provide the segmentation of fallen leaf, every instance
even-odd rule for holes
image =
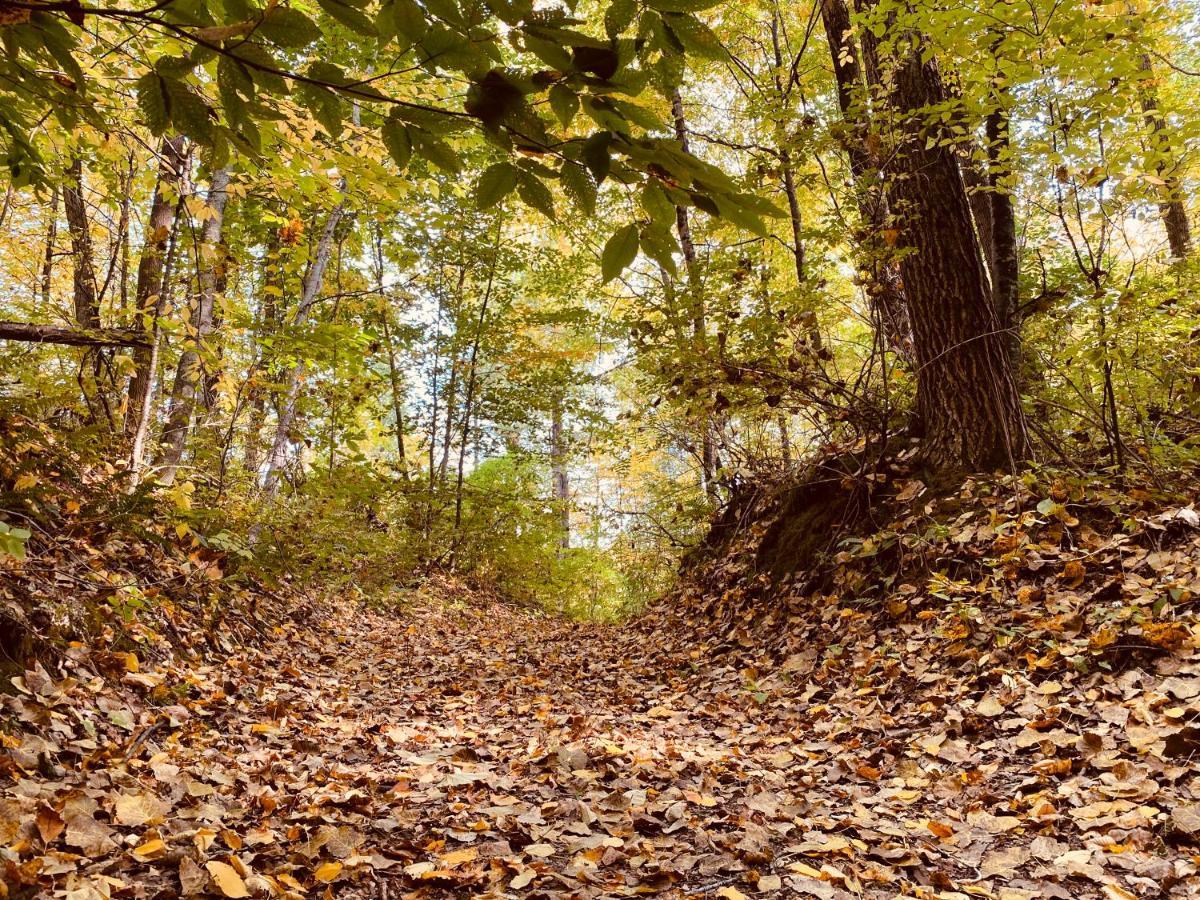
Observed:
[[[214,885],[224,897],[235,898],[244,898],[249,896],[244,880],[233,867],[228,864],[217,861],[209,861],[205,865]]]

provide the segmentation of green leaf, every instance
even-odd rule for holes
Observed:
[[[694,13],[714,7],[720,4],[723,0],[646,0],[648,6],[659,11],[666,12]]]
[[[687,51],[701,57],[716,60],[724,60],[727,54],[719,38],[710,28],[695,17],[686,13],[664,13],[663,18],[665,25]]]
[[[639,236],[636,224],[630,224],[620,229],[611,236],[603,249],[601,259],[601,271],[603,283],[607,283],[621,273],[636,257],[639,245]]]
[[[525,203],[541,212],[554,222],[556,215],[552,193],[549,189],[536,175],[524,170],[518,170],[518,194]]]
[[[579,109],[580,102],[577,94],[565,85],[557,83],[550,88],[549,95],[549,101],[552,109],[564,128],[568,127]]]
[[[569,69],[572,64],[571,57],[568,51],[558,44],[540,37],[526,33],[523,38],[524,45],[527,51],[533,54],[554,69],[562,71]]]
[[[171,121],[177,130],[199,144],[209,145],[213,138],[213,118],[211,109],[206,102],[185,83],[169,79],[163,79],[163,86],[167,94]]]
[[[589,173],[583,166],[566,160],[563,165],[560,174],[560,179],[565,191],[585,215],[591,216],[595,212],[598,190],[596,185]]]
[[[599,131],[590,136],[583,144],[581,151],[581,157],[592,173],[598,185],[603,183],[610,170],[611,164],[611,158],[609,148],[613,138],[612,133],[607,131]]]
[[[643,187],[641,195],[641,205],[655,223],[669,228],[676,221],[676,207],[670,200],[656,179],[648,178]]]
[[[389,153],[401,171],[407,167],[412,155],[412,143],[408,127],[405,123],[395,118],[388,118],[383,124],[381,129],[383,142]]]
[[[266,11],[257,31],[274,44],[284,48],[297,49],[304,47],[320,38],[321,32],[317,25],[302,12],[292,7],[276,6]]]
[[[657,262],[671,275],[677,275],[677,268],[673,253],[680,250],[673,234],[669,228],[665,228],[655,223],[642,228],[640,232],[640,244],[643,251],[652,259]]]
[[[476,203],[481,210],[490,208],[494,206],[515,189],[518,177],[518,170],[511,164],[502,162],[491,166],[481,175],[475,189],[475,197]]]
[[[409,129],[414,151],[438,167],[452,174],[457,174],[461,169],[461,163],[455,151],[444,141],[424,129],[413,127]]]
[[[382,9],[380,17],[389,19],[392,30],[397,35],[410,43],[416,43],[424,37],[428,30],[428,23],[423,10],[412,0],[392,0]]]
[[[358,9],[342,0],[318,0],[319,5],[330,17],[360,34],[366,36],[375,36],[377,33],[374,25],[368,17]]]
[[[610,38],[616,38],[628,28],[636,20],[637,6],[636,0],[613,0],[604,12],[604,24],[606,32]]]
[[[143,75],[137,82],[137,103],[145,118],[145,124],[156,136],[164,133],[170,121],[169,102],[163,80],[157,72],[151,71]]]

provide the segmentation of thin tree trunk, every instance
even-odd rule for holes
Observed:
[[[552,412],[551,433],[551,450],[552,494],[558,511],[560,532],[560,550],[570,549],[570,539],[569,484],[565,453],[562,403],[556,399]]]
[[[57,235],[58,217],[58,204],[59,194],[56,186],[51,193],[46,242],[41,275],[41,297],[43,307],[48,310],[50,306],[53,271],[53,265]]]
[[[169,239],[173,230],[182,190],[185,166],[184,138],[173,135],[162,142],[158,178],[145,231],[145,241],[139,263],[135,296],[135,313],[139,321],[136,325],[157,336],[157,322],[163,311],[163,278]],[[146,348],[138,350],[134,355],[135,372],[128,389],[125,423],[125,434],[132,442],[141,428],[154,374],[156,340],[152,340]]]
[[[1029,452],[1026,427],[1010,359],[993,306],[988,277],[961,171],[951,148],[929,141],[928,112],[949,99],[935,61],[929,58],[921,35],[898,35],[900,58],[890,102],[902,118],[895,193],[905,224],[905,246],[911,249],[900,262],[916,351],[918,416],[924,431],[922,453],[926,462],[936,469],[1014,467]]]
[[[94,329],[100,327],[100,321],[90,227],[83,195],[83,175],[81,159],[77,156],[72,159],[62,190],[64,210],[71,239],[74,271],[73,290],[73,300],[75,320],[82,328]]]
[[[1185,204],[1186,193],[1178,173],[1178,165],[1169,130],[1159,107],[1157,93],[1154,86],[1152,61],[1147,53],[1139,58],[1139,71],[1145,75],[1139,91],[1141,107],[1150,135],[1153,168],[1162,182],[1160,212],[1167,235],[1172,258],[1183,259],[1190,255],[1192,248],[1191,228]]]
[[[868,40],[863,46],[866,80],[851,28],[850,12],[845,0],[820,0],[820,12],[831,54],[839,105],[846,131],[843,145],[849,161],[856,203],[865,231],[863,264],[866,269],[866,290],[868,301],[883,333],[884,343],[909,362],[913,359],[912,334],[900,271],[888,238],[890,208],[878,154],[870,149],[880,140],[872,131],[866,99],[867,83],[879,85],[878,63],[873,41]]]
[[[459,376],[459,360],[456,349],[451,359],[451,368],[450,377],[447,387],[447,393],[443,431],[443,442],[441,456],[438,468],[437,480],[439,485],[445,484],[449,461],[450,448],[453,440],[453,427]]]
[[[256,357],[247,374],[249,380],[247,403],[249,414],[246,431],[243,466],[257,480],[260,463],[262,428],[265,422],[267,391],[263,383],[266,378],[267,354],[265,338],[277,332],[280,322],[280,309],[275,296],[282,293],[282,270],[279,259],[281,248],[278,230],[272,232],[265,252],[262,297],[259,308],[256,336]]]
[[[395,421],[395,433],[399,471],[403,480],[407,482],[410,478],[407,463],[404,433],[403,392],[389,325],[390,309],[385,306],[383,313],[383,326],[385,342],[387,346],[390,384],[392,396],[393,413]]]
[[[789,216],[793,237],[793,256],[798,285],[803,285],[805,281],[805,255],[802,237],[802,218],[796,189],[793,165],[790,149],[784,145],[779,150],[783,188],[788,202]],[[788,94],[780,74],[783,68],[784,62],[780,37],[780,14],[777,6],[772,9],[771,33],[776,72],[774,79],[777,94],[785,108],[785,118],[787,118],[786,102]]]
[[[457,465],[455,499],[454,538],[451,550],[451,559],[457,549],[462,517],[463,492],[465,457],[470,431],[470,422],[473,414],[477,380],[477,359],[485,327],[488,308],[491,298],[498,258],[501,224],[497,219],[496,228],[496,239],[493,249],[487,284],[481,306],[468,364],[468,373]]]
[[[993,301],[999,325],[1004,332],[1014,378],[1020,379],[1021,343],[1019,308],[1019,261],[1015,215],[1012,196],[1004,182],[1008,164],[1009,142],[1009,117],[1007,109],[999,106],[986,117],[986,132],[988,147],[992,236],[994,259],[992,271]],[[1006,96],[1002,89],[998,100],[1002,102]]]
[[[693,348],[702,361],[707,355],[707,329],[705,305],[701,290],[698,262],[690,227],[689,213],[685,206],[676,206],[676,226],[682,252],[684,257],[693,334]],[[711,500],[715,500],[717,496],[717,486],[715,478],[715,450],[710,420],[707,415],[700,424],[701,472],[704,490]],[[680,92],[677,87],[672,93],[672,110],[676,138],[684,152],[688,152],[686,121]]]
[[[383,278],[384,272],[383,235],[379,223],[374,223],[372,244],[375,289],[382,303],[381,318],[383,332],[388,358],[388,366],[392,405],[395,424],[395,435],[397,451],[397,464],[401,477],[406,483],[409,479],[404,434],[403,390],[390,328],[391,307],[384,290]]]
[[[166,427],[164,431],[159,479],[164,484],[172,484],[184,449],[196,402],[202,369],[201,353],[214,329],[214,308],[219,269],[225,264],[219,259],[222,224],[231,172],[224,168],[213,173],[208,194],[209,213],[202,227],[198,261],[199,287],[190,318],[190,341],[183,350],[178,361]]]
[[[136,487],[141,481],[146,442],[149,436],[154,413],[162,339],[161,321],[170,309],[169,290],[177,254],[180,219],[176,209],[160,281],[160,294],[155,303],[156,309],[151,325],[149,355],[146,367],[150,375],[137,416],[137,425],[133,433],[130,458],[131,486]],[[182,207],[182,197],[177,206]]]
[[[303,358],[293,366],[288,378],[288,388],[281,407],[264,478],[263,491],[268,500],[276,494],[286,459],[290,433],[295,419],[300,391],[307,367]],[[319,299],[324,272],[331,256],[336,229],[345,209],[345,201],[341,201],[331,211],[317,245],[315,256],[302,284],[301,296],[293,321],[296,326],[305,322],[312,307]]]

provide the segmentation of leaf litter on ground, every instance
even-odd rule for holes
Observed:
[[[4,705],[0,850],[9,896],[101,897],[723,897],[1120,898],[1200,895],[1200,665],[1194,603],[1200,587],[1200,531],[1192,508],[1092,490],[1086,502],[1064,487],[1047,511],[1036,490],[990,493],[968,489],[951,516],[915,500],[889,528],[921,536],[934,519],[946,525],[925,549],[952,564],[891,564],[885,584],[875,555],[849,552],[830,565],[824,587],[764,581],[749,562],[755,538],[725,549],[648,615],[623,627],[565,623],[441,578],[387,611],[343,599],[297,600],[290,613],[207,656],[144,658],[74,645],[51,669],[37,665],[15,678]],[[1096,510],[1133,524],[1123,530],[1078,521]]]

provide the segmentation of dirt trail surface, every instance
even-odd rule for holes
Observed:
[[[834,609],[823,627],[827,639],[760,668],[738,648],[655,638],[655,629],[574,626],[485,601],[436,602],[418,597],[392,615],[334,603],[303,609],[256,645],[214,663],[147,665],[133,657],[77,653],[54,678],[40,668],[15,679],[16,693],[6,699],[0,842],[10,896],[96,897],[253,896],[334,897],[538,897],[701,896],[1105,898],[1198,896],[1195,857],[1198,729],[1190,727],[1200,686],[1193,657],[1172,657],[1169,675],[1131,667],[1106,690],[1071,680],[1035,684],[996,680],[987,692],[961,696],[949,688],[935,648],[916,642],[854,649],[840,644],[849,614]],[[828,653],[848,660],[841,677],[826,677]]]

